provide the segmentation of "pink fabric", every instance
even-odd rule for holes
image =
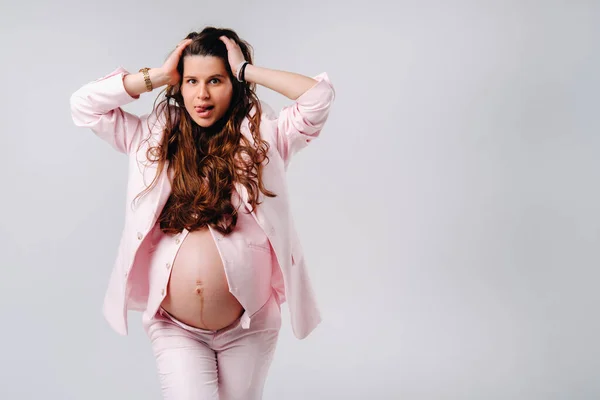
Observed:
[[[274,294],[257,313],[248,330],[242,329],[240,319],[228,327],[217,331],[212,331],[195,328],[184,324],[172,317],[161,308],[154,319],[144,321],[144,328],[151,342],[157,365],[163,398],[167,400],[195,400],[199,399],[240,400],[257,400],[262,398],[263,390],[276,347],[281,324],[280,307]]]
[[[139,117],[120,108],[135,100],[124,90],[123,77],[128,71],[120,67],[108,75],[81,87],[71,97],[71,111],[74,124],[88,128],[118,151],[129,156],[128,181],[125,209],[125,224],[104,302],[104,315],[113,329],[123,335],[127,334],[127,311],[131,309],[151,314],[162,301],[161,279],[152,279],[149,266],[153,259],[150,240],[146,240],[169,196],[171,188],[166,168],[158,178],[156,186],[133,206],[133,200],[153,179],[157,173],[156,164],[149,164],[146,158],[146,149],[160,141],[164,124],[160,118],[163,109]],[[286,170],[293,155],[306,146],[319,135],[328,117],[330,107],[334,99],[334,90],[326,73],[314,77],[318,82],[293,103],[276,114],[265,104],[260,127],[261,137],[271,145],[268,154],[270,162],[263,167],[264,186],[278,195],[274,198],[260,196],[261,204],[252,215],[268,238],[272,249],[272,256],[276,273],[270,279],[273,286],[282,288],[281,301],[286,301],[289,307],[293,333],[300,339],[306,337],[322,321],[306,265],[302,248],[291,216],[286,176]],[[267,289],[244,287],[254,293],[236,295],[247,297],[245,308],[251,317],[265,301]],[[235,258],[244,243],[215,235],[221,249]],[[239,184],[236,188],[241,201],[248,206],[248,192]],[[247,118],[241,126],[242,134],[252,141]],[[172,240],[177,245],[177,237]],[[240,260],[232,260],[234,265]]]

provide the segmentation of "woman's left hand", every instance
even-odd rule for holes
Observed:
[[[225,36],[221,36],[220,39],[226,46],[228,54],[228,59],[232,72],[236,77],[238,73],[237,69],[240,64],[245,60],[244,56],[238,44],[233,40]]]

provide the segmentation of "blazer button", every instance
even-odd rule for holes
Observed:
[[[161,289],[161,296],[164,296],[165,294],[165,289]]]
[[[171,263],[169,262],[167,263],[166,264],[166,269],[170,269],[171,267]]]
[[[140,232],[138,232],[137,235],[138,240],[141,240],[143,238],[143,234]]]
[[[175,242],[177,245],[180,244],[180,240],[178,237],[175,241]]]

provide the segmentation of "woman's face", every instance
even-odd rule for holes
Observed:
[[[230,105],[233,91],[233,86],[222,59],[212,56],[204,56],[195,55],[184,57],[183,64],[183,75],[181,87],[181,93],[183,97],[186,110],[195,122],[202,127],[207,128],[211,126],[225,115]]]

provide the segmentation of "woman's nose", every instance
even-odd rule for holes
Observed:
[[[207,98],[209,97],[209,93],[207,88],[206,85],[200,85],[198,92],[198,98]]]

